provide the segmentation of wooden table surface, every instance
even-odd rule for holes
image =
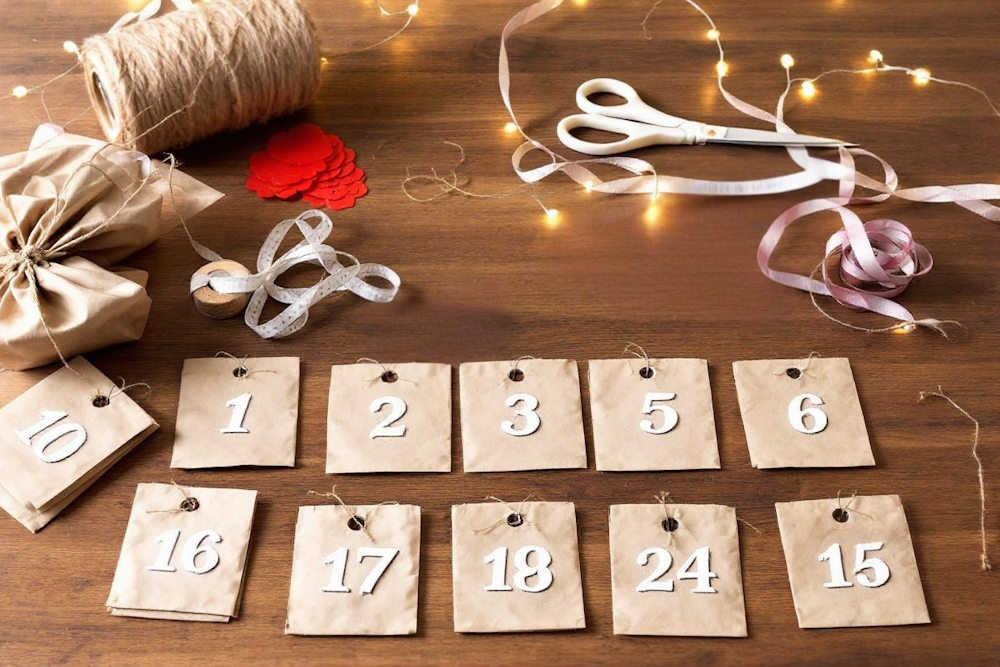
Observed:
[[[831,182],[789,194],[752,198],[663,197],[659,218],[647,220],[648,198],[589,194],[559,174],[538,185],[537,196],[561,214],[552,224],[525,188],[499,199],[446,196],[426,205],[409,201],[400,189],[408,167],[455,171],[472,193],[501,193],[520,186],[509,161],[518,139],[503,132],[506,116],[496,84],[500,31],[522,1],[425,0],[407,32],[374,50],[331,58],[317,104],[295,116],[207,141],[177,153],[187,171],[228,195],[193,224],[199,241],[249,265],[271,226],[304,210],[304,204],[260,200],[243,186],[249,157],[272,133],[304,121],[318,123],[355,149],[371,190],[352,210],[334,213],[333,245],[399,271],[404,287],[389,306],[343,297],[316,305],[304,330],[279,342],[260,339],[239,320],[211,321],[198,316],[187,293],[188,278],[202,263],[176,229],[128,262],[151,273],[152,314],[142,341],[87,355],[104,373],[154,387],[144,405],[162,427],[36,536],[0,515],[0,662],[7,664],[122,664],[509,663],[933,663],[996,663],[1000,647],[993,614],[1000,589],[996,574],[979,569],[979,500],[970,422],[944,401],[918,402],[918,392],[940,386],[981,422],[989,549],[1000,563],[993,498],[1000,494],[996,311],[999,299],[998,226],[953,205],[886,204],[858,211],[863,218],[898,217],[934,255],[934,269],[900,299],[915,314],[959,321],[949,340],[930,332],[870,335],[832,324],[811,307],[808,295],[768,281],[756,267],[756,245],[773,219],[795,202],[836,193]],[[617,357],[630,340],[653,356],[705,358],[709,361],[722,470],[604,474],[594,469],[586,374],[582,378],[589,470],[464,475],[456,413],[452,474],[324,475],[328,367],[370,357],[386,362],[508,360],[523,356],[585,360]],[[730,89],[748,101],[772,108],[785,82],[778,56],[790,52],[802,77],[827,69],[863,67],[870,48],[880,48],[889,63],[930,68],[936,76],[969,82],[1000,98],[1000,2],[801,0],[778,3],[707,0],[727,47]],[[703,19],[679,0],[657,3],[644,36],[641,24],[653,0],[570,2],[515,35],[510,44],[514,107],[527,132],[556,149],[556,119],[574,111],[573,90],[588,77],[611,76],[629,80],[649,102],[679,115],[726,124],[760,126],[729,108],[714,85],[714,51]],[[762,533],[739,527],[749,639],[624,638],[613,635],[607,517],[610,504],[648,502],[663,489],[677,502],[730,504]],[[333,484],[349,503],[395,500],[423,507],[419,631],[411,638],[297,638],[283,635],[296,510]],[[171,481],[184,484],[258,489],[260,500],[240,619],[226,625],[123,619],[108,614],[105,605],[137,483]],[[514,501],[529,495],[576,502],[587,627],[578,632],[469,636],[453,632],[450,506],[493,494]],[[774,502],[831,497],[839,491],[902,496],[932,621],[926,626],[859,629],[798,629],[774,509]],[[905,186],[999,181],[995,147],[1000,121],[975,92],[939,84],[917,87],[907,75],[824,78],[814,101],[789,98],[788,119],[799,131],[854,140],[892,163]],[[182,361],[223,351],[238,355],[294,355],[303,358],[298,457],[296,468],[181,471],[169,469]],[[877,463],[875,468],[759,471],[751,468],[731,370],[733,360],[803,356],[850,357]],[[0,25],[0,90],[39,84],[73,64],[60,45],[106,29],[127,9],[124,0],[3,0]],[[637,153],[665,173],[728,179],[778,175],[794,168],[781,150],[714,148],[647,149]],[[371,0],[307,0],[328,53],[359,49],[392,33],[403,19],[381,17]],[[793,225],[776,258],[781,267],[808,273],[840,220],[823,214]],[[101,136],[78,73],[50,86],[44,98],[52,120],[86,136]],[[22,151],[46,113],[38,95],[0,100],[0,151]],[[54,368],[0,374],[0,400],[8,401]],[[872,328],[888,321],[824,304],[839,316]]]

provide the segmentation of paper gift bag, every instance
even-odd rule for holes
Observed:
[[[640,470],[673,470],[719,468],[720,464],[707,362],[699,359],[610,359],[589,361],[589,384],[596,464],[598,470],[615,471]]]
[[[851,467],[876,465],[848,358],[812,358],[807,361],[786,360],[738,361],[733,364],[739,403],[752,464],[756,468],[817,467]]]
[[[460,364],[461,430],[465,472],[483,472],[570,468],[587,468],[586,450],[584,438],[578,369],[575,361],[527,359],[514,364],[507,362],[481,362]]]
[[[327,473],[399,472],[449,472],[451,468],[451,366],[447,364],[407,363],[385,366],[369,363],[332,366],[327,423]]]
[[[173,620],[227,622],[238,615],[257,496],[257,491],[190,487],[146,483],[138,486],[107,605],[113,615]]]
[[[420,507],[412,505],[383,504],[352,507],[337,505],[300,507],[296,529],[285,633],[297,635],[407,635],[416,633],[420,544]]]
[[[747,637],[738,535],[735,508],[718,505],[672,504],[612,505],[609,517],[614,634],[634,635],[709,636]]]
[[[189,469],[240,466],[294,466],[298,415],[300,362],[298,357],[274,357],[237,360],[230,358],[202,358],[185,360],[182,374],[175,439],[171,467]]]
[[[900,498],[895,495],[853,497],[850,501],[833,499],[776,503],[776,511],[799,628],[817,628],[901,625],[930,623],[929,616],[923,593],[907,522]]]
[[[163,231],[198,213],[223,195],[183,173],[122,147],[67,133],[53,124],[39,127],[28,151],[0,157],[0,237],[0,366],[12,369],[32,368],[70,356],[141,337],[152,304],[145,290],[146,274],[114,265],[156,240]]]
[[[157,423],[123,391],[82,357],[78,357],[0,409],[0,506],[33,532],[40,529],[117,461],[158,428]]]
[[[485,633],[576,629],[585,627],[582,587],[578,553],[575,508],[571,502],[525,502],[513,507],[497,502],[452,506],[452,543],[454,614],[455,631],[463,633]]]

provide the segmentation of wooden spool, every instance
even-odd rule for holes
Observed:
[[[224,319],[236,316],[243,312],[249,301],[250,293],[223,294],[215,291],[210,286],[206,285],[195,290],[192,295],[198,312],[207,317],[214,319]],[[249,269],[234,261],[226,260],[220,260],[205,265],[197,271],[195,275],[209,275],[219,272],[225,272],[235,276],[251,276]]]

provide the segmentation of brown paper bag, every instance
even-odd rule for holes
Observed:
[[[517,362],[495,362],[464,363],[460,367],[461,428],[465,472],[486,472],[587,467],[578,370],[576,361],[530,359]]]
[[[28,151],[0,157],[0,211],[0,349],[0,366],[12,369],[32,368],[60,359],[52,340],[66,357],[141,337],[151,307],[143,275],[114,265],[156,240],[162,231],[199,212],[223,195],[180,172],[119,146],[63,132],[54,125],[41,126]]]
[[[124,392],[82,357],[78,357],[0,409],[0,505],[33,532],[41,528],[118,460],[158,428],[156,422]]]
[[[447,364],[407,363],[382,366],[370,363],[333,366],[329,393],[326,473],[398,472],[451,472],[451,366]]]
[[[930,622],[906,518],[899,495],[858,496],[848,500],[832,499],[776,503],[778,522],[799,628],[852,627],[920,624]]]
[[[807,361],[786,360],[738,361],[733,364],[737,390],[752,465],[756,468],[820,467],[850,467],[875,465],[858,395],[848,359],[844,358],[812,358]]]
[[[575,629],[585,627],[582,587],[578,553],[575,505],[569,502],[523,502],[513,507],[497,502],[452,506],[452,543],[454,614],[455,631],[463,633],[485,633]]]
[[[607,471],[652,470],[718,469],[720,465],[707,361],[698,359],[611,359],[589,361],[589,383],[595,453],[597,469]]]
[[[107,605],[113,615],[176,620],[227,622],[238,615],[257,496],[257,491],[185,487],[169,484],[140,484],[137,490]]]
[[[300,507],[297,521],[285,634],[304,635],[406,635],[416,633],[417,622],[420,534],[420,507],[412,505],[383,504],[347,508],[342,505],[312,506]]]
[[[236,359],[228,358],[185,359],[182,374],[175,439],[171,467],[189,469],[240,466],[294,466],[298,415],[300,362],[298,357]]]
[[[738,535],[735,508],[718,505],[672,504],[612,505],[609,518],[614,626],[614,634],[640,635],[747,637]]]

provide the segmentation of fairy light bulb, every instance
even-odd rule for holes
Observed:
[[[587,193],[591,193],[593,189],[594,184],[593,181],[588,180],[584,185],[585,190]]]
[[[660,209],[659,205],[655,202],[651,202],[647,208],[644,215],[645,220],[648,224],[652,224],[656,222],[659,218],[660,213]]]
[[[555,221],[559,214],[558,210],[553,208],[549,208],[545,211],[548,221]]]
[[[812,99],[816,94],[817,90],[814,82],[810,80],[806,80],[801,84],[800,91],[801,96],[805,99]]]
[[[719,60],[715,66],[716,72],[719,77],[725,77],[729,70],[728,62],[727,64],[724,60]]]
[[[77,45],[73,41],[67,40],[62,45],[63,49],[68,53],[79,55],[79,50]]]
[[[504,132],[508,134],[514,134],[517,130],[517,125],[513,122],[507,122],[504,126]]]
[[[794,58],[789,54],[787,53],[780,56],[780,63],[786,70],[791,68],[794,64]]]
[[[706,34],[706,38],[713,41],[719,39],[720,35],[719,31],[713,27],[712,29],[708,30]]]
[[[914,79],[914,82],[918,85],[925,85],[929,82],[931,78],[931,74],[927,69],[923,68],[918,68],[910,72]]]
[[[16,98],[22,98],[26,96],[28,92],[27,87],[20,85],[15,87],[12,91],[12,95]]]
[[[418,13],[419,9],[418,4],[414,3],[408,6],[406,10],[410,17],[414,16]]]
[[[904,322],[893,328],[892,332],[896,334],[907,334],[917,329],[917,325],[911,322]]]
[[[877,66],[883,63],[883,54],[878,50],[874,49],[870,51],[869,57],[869,61],[873,63]]]

